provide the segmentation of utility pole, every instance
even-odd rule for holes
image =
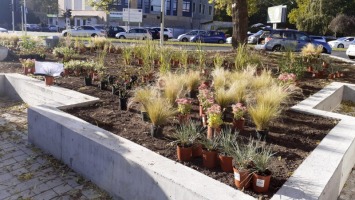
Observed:
[[[130,28],[130,0],[128,0],[128,32]]]
[[[12,0],[12,24],[13,34],[15,31],[15,26],[14,13],[14,0]]]
[[[24,27],[25,31],[25,35],[27,35],[27,11],[26,0],[24,0],[24,20],[25,26]]]
[[[21,30],[23,33],[24,29],[24,18],[23,9],[23,5],[21,5]]]
[[[165,7],[165,0],[161,0],[161,13],[160,20],[161,18],[160,34],[160,46],[163,46],[164,38],[164,23]]]

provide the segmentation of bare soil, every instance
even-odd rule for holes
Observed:
[[[337,120],[329,118],[325,118],[291,111],[289,108],[318,91],[333,81],[355,83],[354,75],[355,71],[351,65],[338,61],[333,61],[333,64],[339,66],[346,76],[335,79],[319,78],[315,79],[308,74],[302,79],[298,81],[298,85],[303,91],[292,96],[280,118],[274,120],[270,128],[270,132],[266,144],[270,146],[275,154],[272,158],[270,168],[272,172],[272,178],[269,193],[261,195],[268,200],[284,183],[292,174],[302,162],[313,150],[331,129],[337,124]],[[156,138],[150,137],[149,132],[150,124],[142,121],[137,105],[128,111],[123,111],[119,109],[119,100],[117,95],[112,95],[110,86],[107,90],[100,90],[97,86],[99,82],[94,82],[94,86],[84,86],[84,81],[83,76],[77,77],[73,76],[56,78],[55,83],[58,86],[78,91],[93,96],[100,98],[100,102],[90,106],[71,109],[66,111],[78,117],[113,133],[130,140],[172,160],[177,161],[176,151],[176,147],[169,144],[174,140],[173,134],[177,124],[177,119],[172,120],[164,129],[163,135]],[[212,170],[207,169],[202,166],[202,158],[196,158],[189,162],[183,162],[181,163],[234,188],[235,189],[233,173],[228,173],[224,172],[219,168]],[[107,59],[108,67],[107,71],[111,74],[120,77],[124,68],[119,55],[115,54],[109,54]],[[21,65],[15,56],[7,62],[0,62],[0,72],[11,73],[22,73]],[[239,134],[240,140],[245,140],[251,137],[255,137],[255,127],[250,119],[247,118],[245,130]],[[265,53],[263,56],[263,62],[266,67],[271,68],[276,68],[278,61],[278,55]],[[198,111],[197,100],[195,100],[195,104],[193,108],[193,118],[198,120]],[[250,190],[243,191],[255,197],[261,196]],[[91,59],[95,54],[86,53],[83,55]],[[47,59],[55,61],[56,59],[47,54]],[[129,66],[133,68],[138,68],[135,66]]]

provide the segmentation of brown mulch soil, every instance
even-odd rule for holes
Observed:
[[[92,86],[84,86],[84,82],[83,77],[71,77],[56,78],[56,85],[74,90],[100,98],[100,102],[90,106],[71,109],[66,111],[91,123],[120,136],[128,139],[172,160],[177,161],[176,151],[176,147],[169,144],[175,139],[172,136],[178,120],[174,119],[168,126],[165,127],[163,136],[154,138],[149,135],[149,130],[150,124],[142,120],[136,105],[129,111],[123,111],[119,110],[118,96],[111,95],[110,88],[102,91],[97,87],[97,82]],[[265,194],[263,198],[270,198],[284,183],[292,174],[302,162],[319,143],[332,128],[337,124],[337,120],[300,113],[285,109],[280,117],[272,123],[266,145],[271,145],[272,149],[275,154],[272,158],[271,164],[272,178],[269,193]],[[334,81],[355,83],[354,75],[355,71],[351,65],[334,60],[333,64],[341,67],[345,72],[345,76],[334,80],[322,79],[314,79],[309,76],[299,81],[299,86],[302,90],[302,92],[293,96],[286,106],[287,108],[298,103],[310,95],[315,93],[331,82]],[[181,163],[204,174],[235,188],[233,173],[222,172],[220,168],[210,170],[203,167],[201,158],[196,158],[189,162]],[[0,62],[0,72],[11,73],[21,73],[21,66],[15,57],[6,62]],[[255,128],[251,120],[247,118],[245,130],[239,134],[242,140],[255,136]],[[112,65],[117,65],[117,58],[121,55],[109,54],[107,63],[112,63],[108,69],[114,75],[119,74],[119,68]],[[277,62],[278,56],[274,54],[265,54],[263,58],[266,66],[270,68],[277,66]],[[198,119],[197,113],[198,109],[196,99],[194,110],[193,118]],[[249,189],[243,192],[256,197],[260,196]],[[56,60],[52,57],[48,56],[48,60]],[[88,54],[84,55],[89,57],[92,55]]]

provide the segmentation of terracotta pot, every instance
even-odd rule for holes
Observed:
[[[241,130],[240,131],[244,130],[245,119],[241,118],[243,119],[237,119],[239,120],[233,119],[233,128],[237,130]]]
[[[233,172],[233,167],[232,162],[233,158],[232,157],[219,154],[219,161],[221,168],[224,172]]]
[[[332,73],[328,75],[329,80],[330,79],[334,79],[336,75],[333,73]]]
[[[271,175],[266,176],[262,176],[255,173],[253,175],[253,191],[259,193],[263,193],[268,192],[271,178]]]
[[[177,156],[179,161],[190,161],[192,156],[192,147],[182,147],[178,145],[177,146]]]
[[[35,67],[31,67],[30,69],[30,73],[33,74],[35,73]]]
[[[207,125],[207,119],[206,115],[202,114],[201,119],[203,128],[204,127],[208,126]]]
[[[204,113],[202,105],[199,105],[199,116],[202,117]]]
[[[233,168],[234,174],[234,180],[235,184],[238,189],[246,189],[250,187],[251,183],[252,175],[249,170],[245,169],[241,170],[239,170],[235,168]]]
[[[54,84],[54,77],[52,76],[45,76],[45,84],[48,86],[50,86]]]
[[[68,76],[69,74],[69,69],[64,69],[64,76]]]
[[[180,124],[186,124],[190,121],[191,117],[190,114],[179,114],[177,117],[178,120]]]
[[[209,169],[212,169],[216,167],[217,159],[217,152],[214,151],[202,150],[203,162],[203,166]]]
[[[194,144],[196,145],[192,146],[192,157],[201,157],[202,155],[202,144]]]
[[[213,139],[215,137],[220,134],[221,130],[221,129],[220,127],[216,128],[211,128],[213,127],[208,126],[207,134],[207,138],[209,139]]]
[[[24,67],[23,70],[24,75],[27,75],[29,71],[29,68]]]
[[[308,66],[307,69],[308,72],[313,72],[313,67],[312,66]]]

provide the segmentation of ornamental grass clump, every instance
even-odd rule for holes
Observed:
[[[231,74],[231,72],[222,68],[217,68],[212,71],[213,83],[213,85],[216,91],[220,88],[226,88],[230,82],[229,83],[229,78]]]
[[[265,147],[267,146],[263,145],[259,147],[257,152],[255,154],[253,160],[253,168],[255,173],[259,175],[267,176],[271,174],[271,171],[269,170],[270,164],[269,166],[270,160],[274,154],[272,151],[271,146],[269,147]]]
[[[213,104],[212,106],[207,109],[207,116],[208,126],[212,127],[213,128],[219,128],[223,123],[222,117],[222,113],[221,106],[220,106],[217,104]]]
[[[176,99],[180,96],[184,96],[186,92],[185,90],[184,92],[184,81],[182,77],[178,74],[174,74],[170,72],[160,76],[159,81],[162,82],[163,92],[164,97],[166,98],[171,105],[174,105]]]
[[[197,71],[189,70],[188,73],[182,74],[183,77],[182,78],[184,81],[184,85],[185,83],[188,92],[196,91],[201,81],[201,76],[199,72]]]
[[[273,83],[274,85],[274,80],[272,76],[270,71],[264,70],[263,70],[259,76],[255,76],[251,81],[251,87],[254,91],[258,91],[258,90],[270,87]]]
[[[224,60],[224,56],[223,58],[219,53],[217,53],[214,58],[213,61],[215,69],[216,68],[221,68],[223,64]]]
[[[153,97],[148,100],[145,105],[147,113],[153,126],[162,126],[166,124],[169,120],[169,118],[175,115],[177,111],[172,106],[165,98],[159,97]]]
[[[254,105],[252,105],[248,106],[248,112],[251,117],[253,121],[256,126],[256,129],[260,131],[267,130],[269,129],[269,126],[271,121],[279,116],[280,112],[279,108],[276,106],[271,106],[268,104],[264,102],[258,102]]]
[[[153,97],[154,98],[155,98],[159,96],[159,92],[155,87],[147,86],[145,87],[140,87],[135,89],[133,95],[129,100],[128,105],[128,107],[131,107],[133,103],[140,103],[142,107],[141,106],[142,111],[146,111],[147,109],[147,105]]]
[[[215,96],[215,102],[219,105],[221,106],[222,110],[226,108],[228,106],[233,103],[235,99],[235,95],[236,91],[235,92],[236,87],[231,88],[227,89],[222,88],[218,88],[215,92],[214,98]]]
[[[310,43],[309,43],[301,49],[301,55],[306,58],[308,59],[317,58],[319,57],[323,50],[323,46],[321,45],[315,46],[314,44]]]
[[[231,129],[222,129],[220,136],[219,143],[219,150],[220,154],[222,154],[226,156],[232,156],[234,152],[234,149],[237,144],[237,134],[233,134]]]
[[[248,87],[249,81],[244,79],[245,80],[239,80],[234,82],[230,87],[230,93],[232,97],[234,103],[235,102],[245,102],[246,100],[246,95]]]

